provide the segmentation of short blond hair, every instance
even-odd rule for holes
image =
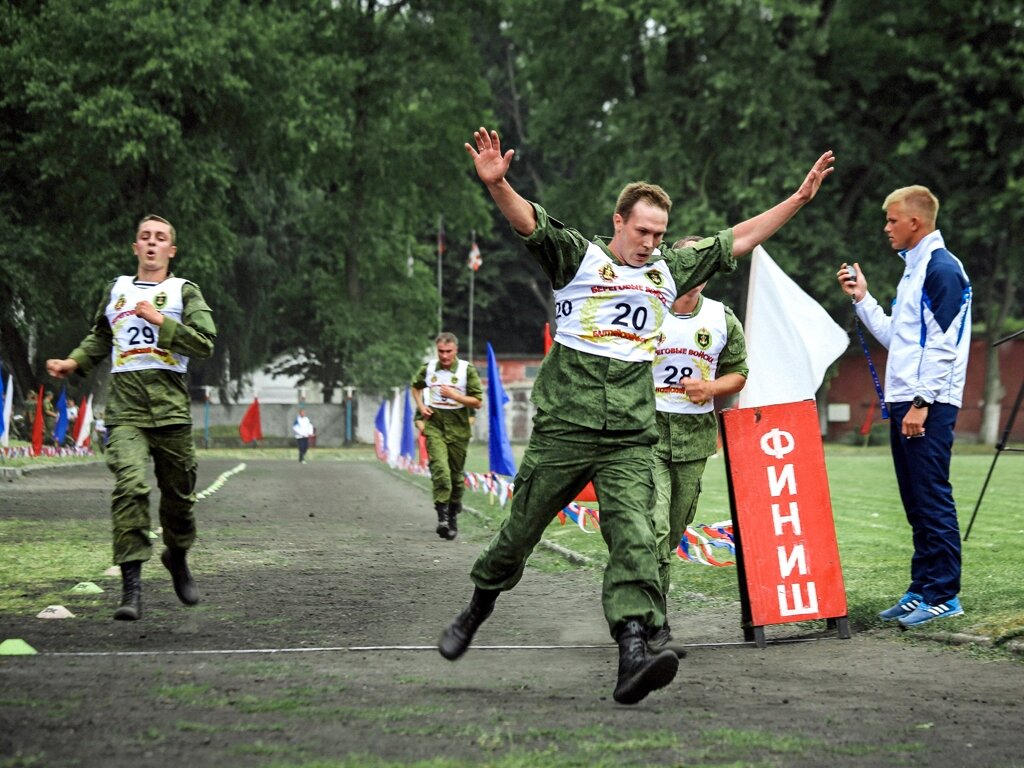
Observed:
[[[137,233],[142,229],[143,225],[150,221],[154,221],[166,224],[168,227],[172,245],[176,244],[176,231],[173,225],[166,219],[154,214],[148,214],[139,221],[137,228]]]
[[[939,199],[926,187],[918,184],[893,190],[885,199],[882,208],[884,212],[893,204],[901,204],[909,215],[916,216],[931,228],[935,228],[939,206]]]
[[[624,220],[628,220],[635,204],[642,201],[661,209],[667,213],[671,212],[672,202],[669,196],[662,187],[645,182],[633,182],[624,187],[618,198],[615,209],[615,213],[619,214]]]

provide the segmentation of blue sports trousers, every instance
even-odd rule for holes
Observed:
[[[911,581],[908,591],[920,594],[928,605],[937,605],[956,597],[960,590],[961,560],[961,541],[956,510],[949,477],[955,423],[960,409],[956,406],[935,402],[929,409],[923,437],[906,438],[901,433],[902,420],[912,406],[909,402],[888,403],[890,414],[890,443],[899,490],[908,522],[911,526],[914,552],[911,562]]]

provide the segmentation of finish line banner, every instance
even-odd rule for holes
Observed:
[[[844,627],[847,605],[833,518],[819,422],[814,402],[808,401],[722,411],[721,418],[734,527],[744,628],[806,620],[843,618]]]

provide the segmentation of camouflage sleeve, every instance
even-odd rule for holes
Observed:
[[[157,343],[160,347],[189,357],[200,358],[209,358],[213,352],[216,330],[211,310],[198,287],[194,283],[186,282],[182,290],[183,310],[181,323],[170,317],[165,317],[158,336]]]
[[[730,307],[726,307],[727,343],[719,357],[717,372],[719,376],[730,373],[739,373],[745,377],[749,376],[745,338],[744,332],[741,324]]]
[[[110,354],[113,343],[113,333],[106,315],[106,307],[109,301],[112,280],[105,293],[94,316],[93,325],[90,332],[68,356],[78,364],[77,373],[84,377],[88,375],[94,367]]]

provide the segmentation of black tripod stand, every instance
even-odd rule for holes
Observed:
[[[1016,399],[1012,407],[1006,424],[1000,439],[995,448],[996,452],[980,493],[965,534],[963,540],[967,541],[996,463],[1002,451],[1024,451],[1024,449],[1007,448],[1007,443],[1018,412],[1024,398],[1024,380],[1022,380]],[[991,345],[994,347],[1024,334],[1024,329],[1020,330],[995,342]]]

